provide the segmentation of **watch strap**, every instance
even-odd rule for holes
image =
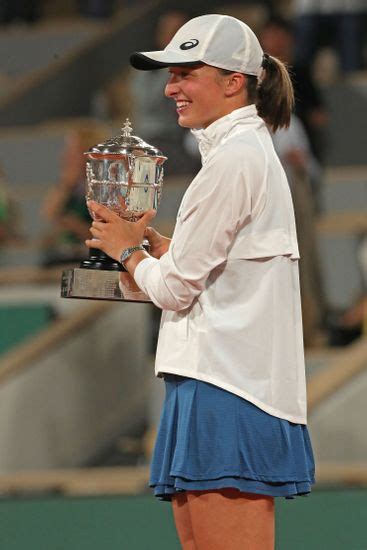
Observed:
[[[135,245],[137,246],[132,246],[127,248],[122,251],[120,256],[120,260],[119,260],[122,265],[124,265],[124,263],[133,253],[134,252],[139,250],[144,251],[145,249],[143,245]]]

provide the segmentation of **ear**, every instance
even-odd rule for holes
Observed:
[[[242,92],[245,87],[246,79],[245,75],[241,73],[234,72],[226,76],[225,96],[230,97],[237,95]]]

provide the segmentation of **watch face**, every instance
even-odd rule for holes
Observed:
[[[130,254],[130,248],[129,248],[127,249],[126,249],[122,252],[121,257],[121,262],[125,261],[129,256]]]
[[[144,248],[142,245],[138,245],[138,246],[129,247],[122,252],[120,258],[120,263],[122,263],[128,259],[129,257],[134,251],[139,250],[144,250]]]

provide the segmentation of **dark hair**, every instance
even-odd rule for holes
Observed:
[[[261,32],[266,29],[270,27],[274,27],[283,31],[289,34],[293,34],[294,32],[294,28],[291,22],[281,17],[277,16],[272,16],[263,24],[261,28]]]
[[[291,115],[294,105],[294,92],[292,82],[286,65],[276,57],[265,54],[262,67],[263,71],[259,79],[255,76],[251,75],[246,75],[247,83],[247,92],[249,101],[255,103],[258,113],[271,128],[275,132],[278,128],[289,127]],[[234,71],[221,70],[222,74],[230,74]]]

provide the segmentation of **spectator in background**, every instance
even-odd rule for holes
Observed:
[[[134,131],[145,140],[160,148],[168,158],[164,168],[167,175],[178,174],[191,174],[201,168],[195,155],[193,158],[182,146],[184,138],[188,131],[178,126],[175,106],[161,93],[168,79],[168,71],[164,69],[160,71],[135,71],[131,73],[131,92],[135,113],[133,119]],[[152,49],[163,49],[170,41],[176,32],[187,20],[186,14],[181,11],[169,11],[161,15],[157,24],[155,38],[155,43]]]
[[[0,247],[12,244],[15,242],[19,242],[20,238],[18,230],[18,213],[14,202],[8,192],[4,174],[0,167]]]
[[[320,91],[312,76],[310,67],[297,65],[294,61],[294,32],[290,24],[279,18],[273,18],[268,21],[261,30],[259,38],[264,50],[285,62],[290,68],[295,94],[295,113],[299,120],[297,127],[301,122],[307,135],[308,146],[313,154],[309,156],[310,169],[308,173],[316,211],[322,210],[321,191],[321,167],[323,159],[325,133],[328,117]]]
[[[85,239],[89,237],[90,216],[87,209],[85,199],[86,190],[85,159],[83,153],[100,140],[105,138],[108,133],[86,126],[72,130],[66,137],[62,159],[62,164],[60,180],[56,187],[52,188],[47,196],[43,205],[43,213],[53,227],[53,233],[45,239],[46,252],[45,265],[57,263],[77,261],[86,256]]]
[[[308,66],[312,63],[319,48],[326,44],[331,45],[338,54],[341,70],[346,73],[362,69],[363,32],[365,28],[367,9],[366,0],[294,0],[295,48],[295,60],[297,65]]]
[[[362,289],[359,295],[345,311],[335,312],[330,316],[329,325],[329,345],[334,346],[344,346],[349,344],[363,335],[367,338],[367,232],[365,229],[360,236],[360,241],[358,247],[358,261],[361,275]]]
[[[318,256],[315,227],[315,209],[312,191],[311,182],[318,170],[318,163],[313,157],[307,135],[301,122],[296,116],[292,115],[289,128],[283,128],[272,134],[275,149],[286,172],[291,191],[294,208],[300,254],[299,270],[300,274],[300,284],[302,307],[302,315],[305,347],[316,344],[326,320],[326,306],[320,269],[320,264]]]
[[[260,41],[264,50],[280,59],[290,67],[292,79],[295,91],[295,113],[301,121],[306,131],[314,157],[320,162],[322,162],[324,149],[324,132],[326,128],[328,116],[324,105],[320,91],[312,76],[311,70],[309,65],[300,65],[295,58],[294,43],[294,32],[292,26],[285,20],[278,18],[272,18],[263,27],[260,33]]]

